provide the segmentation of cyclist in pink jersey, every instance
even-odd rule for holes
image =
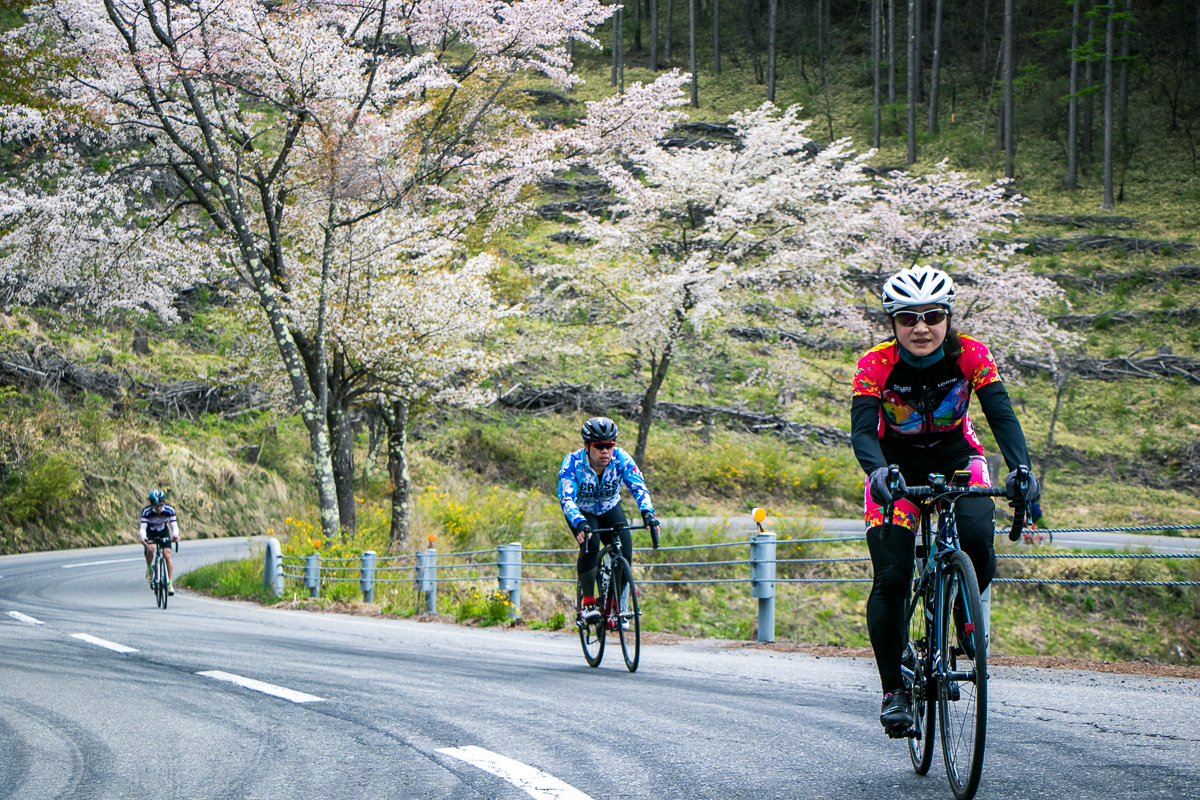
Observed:
[[[880,536],[885,506],[893,499],[887,485],[888,465],[900,467],[901,484],[926,485],[929,473],[950,475],[959,470],[970,470],[972,485],[991,485],[983,449],[967,410],[974,393],[1010,471],[1005,483],[1011,503],[1017,501],[1016,467],[1030,464],[1026,441],[990,351],[983,343],[951,328],[955,289],[951,276],[935,267],[919,266],[900,271],[886,282],[882,294],[883,308],[890,318],[895,337],[872,348],[860,358],[853,383],[852,438],[854,452],[865,473],[864,514],[874,579],[867,605],[867,625],[884,693],[880,718],[889,735],[900,736],[912,725],[911,701],[903,687],[900,662],[906,639],[905,606],[913,565],[918,514],[916,506],[898,497],[892,517],[893,533],[885,542]],[[994,504],[989,497],[964,497],[955,504],[960,545],[974,565],[981,593],[995,575]],[[1023,499],[1029,505],[1039,500],[1040,488],[1032,474]]]

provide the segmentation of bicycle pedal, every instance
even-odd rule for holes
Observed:
[[[953,701],[959,701],[961,697],[960,689],[957,683],[952,683],[947,688],[947,692],[948,700]]]

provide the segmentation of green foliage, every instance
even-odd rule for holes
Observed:
[[[43,451],[37,454],[15,475],[10,478],[3,497],[2,505],[4,512],[16,521],[43,519],[54,512],[62,510],[79,495],[83,487],[83,474],[81,469],[67,454]]]
[[[498,591],[480,592],[477,588],[458,591],[450,602],[454,618],[459,622],[474,621],[481,627],[488,627],[508,623],[511,613],[517,611],[506,594]]]
[[[202,566],[178,577],[177,582],[183,586],[218,597],[233,599],[248,599],[263,602],[273,601],[274,597],[263,584],[263,561],[261,555],[246,559],[226,561]]]

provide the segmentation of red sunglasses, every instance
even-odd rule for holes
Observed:
[[[600,450],[609,450],[614,448],[616,444],[615,442],[592,442],[590,445]]]

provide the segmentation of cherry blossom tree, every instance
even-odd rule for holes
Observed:
[[[604,321],[616,324],[624,346],[647,357],[651,373],[643,394],[635,459],[642,461],[659,393],[685,331],[702,332],[711,321],[727,313],[741,295],[778,285],[780,273],[801,275],[810,289],[837,277],[838,246],[852,234],[846,226],[868,199],[870,188],[862,179],[861,163],[867,156],[854,156],[846,139],[820,149],[804,134],[809,122],[798,119],[799,106],[780,111],[770,103],[732,116],[737,142],[702,148],[672,149],[655,144],[633,156],[645,174],[644,183],[620,188],[624,203],[613,208],[608,220],[579,215],[580,233],[593,241],[569,268],[565,285],[591,307],[604,309]]]
[[[668,127],[683,77],[674,72],[612,100],[594,103],[578,125],[545,130],[536,125],[521,88],[534,79],[564,87],[573,84],[567,43],[597,44],[590,31],[613,12],[596,0],[413,0],[407,2],[327,0],[272,5],[253,0],[201,0],[186,4],[147,0],[51,0],[28,9],[29,25],[5,35],[5,47],[32,53],[50,40],[62,78],[50,88],[86,127],[90,153],[103,148],[117,161],[110,175],[92,170],[83,148],[59,148],[52,163],[78,185],[31,182],[5,190],[3,210],[24,194],[24,206],[6,216],[6,243],[29,242],[35,221],[64,207],[87,208],[87,196],[147,174],[170,174],[177,191],[158,203],[142,248],[102,261],[54,242],[19,277],[29,291],[53,284],[71,261],[94,273],[102,269],[133,298],[157,285],[168,291],[179,261],[193,255],[177,244],[155,245],[155,237],[197,228],[209,256],[192,264],[216,263],[233,272],[251,293],[286,374],[291,399],[308,429],[324,535],[337,535],[340,517],[329,424],[331,364],[336,363],[332,299],[342,232],[388,211],[434,218],[426,235],[461,249],[529,213],[529,189],[540,178],[585,160],[618,187],[633,183],[619,162],[624,151],[642,149]],[[0,109],[0,132],[63,142],[66,120],[12,105]],[[137,215],[117,202],[94,215],[95,228],[114,230]]]

